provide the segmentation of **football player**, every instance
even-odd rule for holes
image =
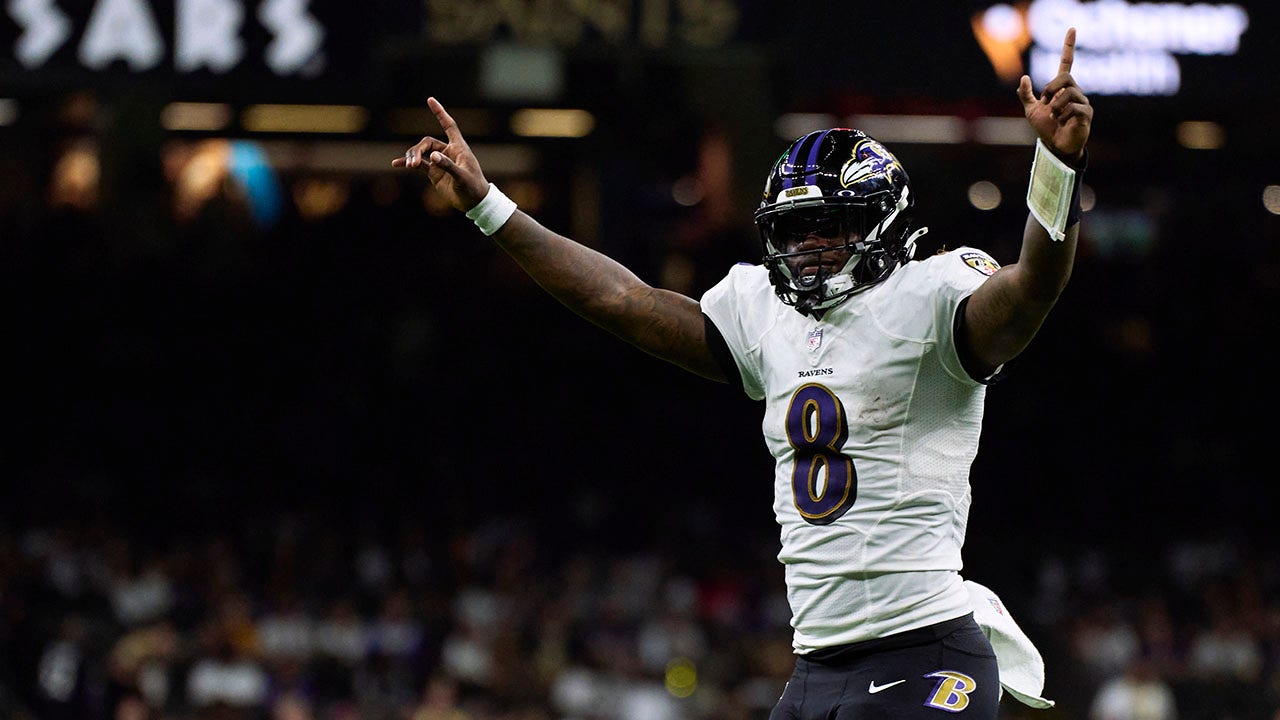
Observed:
[[[392,165],[425,170],[435,189],[511,255],[541,286],[575,312],[652,354],[716,381],[738,383],[748,396],[765,402],[764,438],[776,461],[774,493],[797,658],[795,671],[773,713],[772,718],[937,718],[949,713],[994,720],[1003,685],[1034,705],[1044,677],[1020,688],[1012,665],[1006,674],[974,612],[1005,615],[995,597],[975,593],[959,575],[970,497],[969,470],[977,452],[987,382],[1031,341],[1065,286],[1071,271],[1078,232],[1080,179],[1093,110],[1071,75],[1076,30],[1065,37],[1058,75],[1037,96],[1024,75],[1016,92],[1038,138],[1028,194],[1030,212],[1017,262],[1003,267],[980,249],[963,247],[922,260],[913,259],[915,241],[925,230],[912,230],[913,195],[906,171],[887,148],[859,130],[837,128],[809,134],[795,141],[772,166],[755,220],[762,238],[763,264],[736,266],[698,301],[645,283],[612,259],[552,232],[521,212],[486,178],[455,122],[435,98],[427,101],[446,137],[422,139]]]

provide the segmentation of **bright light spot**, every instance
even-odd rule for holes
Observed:
[[[1280,215],[1280,185],[1271,184],[1264,189],[1262,198],[1265,209],[1269,212],[1275,215]]]
[[[918,115],[890,115],[869,114],[850,116],[847,126],[857,128],[882,142],[947,144],[962,143],[966,138],[966,124],[962,118],[954,116]]]
[[[668,692],[678,698],[687,698],[694,694],[697,688],[697,671],[692,662],[684,658],[676,658],[668,663],[665,675],[665,685]]]
[[[1016,9],[1006,3],[990,7],[983,15],[982,22],[984,31],[990,35],[993,39],[1004,42],[1013,42],[1019,38],[1024,29],[1023,19]]]
[[[161,112],[160,121],[162,128],[171,131],[219,131],[225,129],[232,121],[232,111],[229,105],[217,103],[174,102],[165,106]]]
[[[293,105],[263,104],[249,106],[243,111],[241,120],[244,128],[250,132],[313,133],[355,133],[365,128],[370,113],[364,107],[345,105]]]
[[[95,143],[86,140],[77,142],[60,157],[54,166],[50,192],[51,204],[56,207],[69,206],[84,210],[90,210],[96,207],[99,197],[99,188],[101,173],[100,161],[98,148]]]
[[[1221,149],[1225,143],[1225,130],[1221,125],[1215,122],[1187,121],[1178,124],[1176,131],[1178,142],[1184,147],[1191,149]]]
[[[178,220],[185,223],[195,218],[208,201],[218,196],[228,175],[228,164],[230,153],[230,143],[224,139],[207,139],[194,144],[180,143],[172,145],[166,154],[165,165],[173,168],[173,210]]]
[[[350,187],[346,181],[337,179],[322,179],[315,178],[301,180],[293,187],[293,197],[299,213],[302,218],[309,221],[316,221],[334,215],[346,205],[350,194]]]
[[[675,182],[672,187],[672,196],[676,203],[685,207],[692,207],[702,201],[705,195],[704,188],[697,178],[686,176]]]
[[[511,118],[511,129],[516,135],[524,137],[554,137],[577,138],[586,136],[594,130],[595,118],[589,111],[578,109],[523,109],[515,112]]]
[[[1001,203],[1002,195],[998,187],[993,182],[982,180],[971,185],[968,191],[968,198],[971,204],[977,209],[987,211],[997,208]]]
[[[989,144],[1021,146],[1034,144],[1036,137],[1035,131],[1023,117],[979,117],[973,123],[973,138],[981,143]]]
[[[1089,185],[1082,182],[1080,190],[1081,197],[1080,199],[1082,212],[1088,212],[1093,210],[1096,205],[1097,200],[1095,190]]]

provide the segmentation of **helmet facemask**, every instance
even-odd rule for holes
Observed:
[[[756,215],[764,250],[763,259],[779,297],[803,313],[830,308],[852,295],[878,283],[911,257],[915,243],[907,247],[905,234],[909,228],[906,213],[908,203],[905,192],[896,204],[888,194],[875,198],[840,198],[773,208]]]
[[[914,241],[924,230],[910,234],[910,207],[914,204],[905,170],[885,147],[860,131],[842,128],[814,132],[797,139],[775,162],[766,183],[764,196],[755,216],[763,244],[763,262],[769,270],[771,284],[780,299],[805,314],[834,307],[845,299],[884,280],[914,255]]]

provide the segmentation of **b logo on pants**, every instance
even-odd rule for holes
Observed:
[[[968,675],[953,671],[942,670],[923,676],[927,678],[937,678],[939,681],[929,700],[923,705],[954,713],[962,711],[969,705],[969,694],[976,689],[977,685],[976,681]]]

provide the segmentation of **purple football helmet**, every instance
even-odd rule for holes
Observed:
[[[880,143],[859,130],[838,128],[810,133],[794,141],[775,163],[768,176],[761,205],[753,216],[763,243],[763,260],[776,293],[786,303],[805,313],[834,307],[846,298],[887,278],[894,270],[911,259],[920,230],[911,235],[910,210],[914,202],[906,172],[896,158]],[[820,248],[804,242],[806,237],[841,238],[841,243],[826,242]]]

